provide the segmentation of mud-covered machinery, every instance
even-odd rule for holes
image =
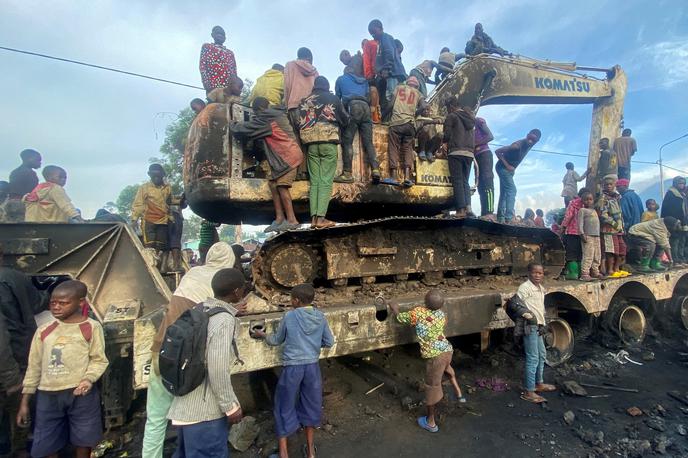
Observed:
[[[484,272],[519,273],[529,261],[541,261],[555,273],[563,263],[562,244],[550,232],[533,228],[512,228],[481,220],[454,220],[430,218],[451,207],[452,191],[446,159],[432,163],[415,161],[415,186],[408,189],[372,184],[358,145],[355,141],[354,184],[335,183],[328,216],[347,225],[324,230],[299,230],[274,236],[264,244],[253,264],[254,279],[267,298],[273,290],[287,288],[301,281],[325,281],[341,287],[351,280],[373,283],[382,277],[403,278],[411,273],[421,275],[429,283],[439,276],[477,270]],[[523,58],[507,58],[482,55],[465,60],[437,87],[428,101],[439,112],[443,111],[443,100],[455,94],[463,105],[477,109],[483,104],[593,104],[589,167],[595,170],[598,157],[597,141],[603,136],[614,138],[619,132],[626,85],[625,74],[618,66],[608,70],[585,68]],[[227,223],[267,224],[273,217],[272,202],[264,170],[255,164],[260,157],[252,145],[239,143],[231,134],[231,121],[249,119],[250,109],[239,105],[211,104],[192,122],[184,158],[184,181],[186,195],[194,212],[212,221]],[[296,211],[307,220],[308,180],[295,181],[291,191]],[[387,154],[387,126],[375,125],[374,140],[383,173],[389,173]],[[605,71],[605,78],[599,80],[578,70]]]
[[[151,336],[141,335],[141,331],[150,334],[155,333],[155,325],[160,323],[163,311],[171,296],[169,288],[157,270],[153,259],[149,260],[137,236],[127,224],[118,223],[58,224],[19,223],[15,224],[0,224],[0,240],[4,254],[4,263],[36,278],[39,285],[62,279],[76,279],[85,283],[90,291],[87,298],[96,319],[103,325],[106,343],[106,353],[110,364],[101,381],[105,423],[108,428],[123,424],[136,389],[145,387],[150,366],[150,350]],[[152,326],[134,328],[136,320],[149,315]],[[134,363],[135,359],[141,362],[137,367]]]

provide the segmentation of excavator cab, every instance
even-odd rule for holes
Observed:
[[[211,103],[193,121],[188,137],[184,158],[184,179],[186,195],[194,212],[209,220],[230,224],[248,223],[255,224],[269,224],[274,217],[273,205],[268,185],[270,171],[261,151],[251,142],[241,142],[231,134],[231,122],[249,120],[252,113],[251,108],[236,104],[231,105]],[[451,206],[452,189],[446,160],[440,159],[432,163],[416,160],[415,186],[407,188],[372,183],[370,169],[363,159],[363,152],[359,142],[354,141],[353,183],[335,183],[328,215],[336,221],[353,221],[400,215],[434,216]],[[389,176],[387,126],[373,125],[373,140],[383,177]],[[308,180],[302,173],[292,186],[291,192],[296,214],[308,220]],[[341,173],[342,166],[340,153],[337,174]],[[305,161],[302,170],[306,172]]]

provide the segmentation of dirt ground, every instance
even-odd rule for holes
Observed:
[[[574,357],[564,365],[546,369],[546,380],[557,384],[559,391],[547,395],[547,404],[537,405],[520,400],[523,359],[506,336],[496,335],[488,351],[476,355],[477,342],[470,338],[455,339],[454,365],[468,402],[460,405],[447,385],[439,410],[439,433],[431,434],[416,426],[416,418],[424,412],[422,386],[424,367],[416,345],[321,361],[324,383],[324,426],[316,432],[317,455],[326,457],[471,456],[613,457],[618,456],[688,456],[688,333],[680,332],[668,339],[651,331],[642,346],[628,350],[630,359],[643,364],[617,363],[609,353],[617,353],[620,349],[602,346],[593,335],[577,343]],[[277,370],[236,377],[235,385],[246,414],[256,418],[261,430],[252,446],[243,453],[232,451],[232,456],[243,458],[267,456],[277,448],[274,436],[270,395],[278,374]],[[139,456],[144,413],[139,411],[125,430],[116,434],[120,441],[128,442],[121,448],[108,450],[107,457]],[[584,384],[602,385],[607,389],[585,387],[588,397],[575,396],[562,392],[563,382],[572,380]],[[296,435],[290,444],[290,456],[300,457],[303,435]],[[174,451],[174,432],[170,430],[165,455]],[[615,387],[637,389],[638,393],[610,390]],[[631,416],[626,410],[636,406],[639,416]],[[669,396],[675,390],[683,402]],[[366,396],[368,391],[381,384],[385,384]]]

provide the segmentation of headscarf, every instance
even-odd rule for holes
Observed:
[[[190,300],[195,303],[199,303],[213,296],[211,285],[212,278],[221,269],[234,267],[235,259],[234,251],[228,243],[224,242],[217,242],[211,246],[206,255],[206,262],[204,265],[191,268],[182,278],[173,295],[182,297]]]

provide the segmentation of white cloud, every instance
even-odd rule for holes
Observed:
[[[688,82],[688,37],[675,40],[652,43],[641,47],[638,51],[633,53],[629,69],[638,73],[640,84],[630,87],[630,92],[635,92],[653,87],[658,85],[669,89]]]

